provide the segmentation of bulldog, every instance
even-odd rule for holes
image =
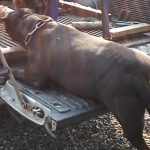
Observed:
[[[143,138],[144,114],[146,109],[150,114],[150,57],[139,51],[132,49],[132,50],[114,42],[105,40],[79,31],[73,27],[61,24],[53,20],[47,16],[35,14],[29,9],[18,9],[15,11],[11,12],[6,16],[2,18],[6,26],[6,30],[11,38],[15,41],[19,42],[27,51],[27,61],[23,71],[15,72],[15,77],[29,84],[31,84],[37,87],[42,87],[48,82],[53,82],[65,89],[76,95],[84,98],[96,100],[98,102],[102,103],[107,107],[109,111],[113,113],[121,125],[127,139],[139,150],[150,150]]]

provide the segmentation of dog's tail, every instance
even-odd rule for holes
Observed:
[[[146,79],[142,78],[142,79],[138,77],[134,77],[133,84],[134,91],[138,100],[140,100],[141,105],[143,105],[143,106],[148,112],[150,115],[150,79],[149,81]]]

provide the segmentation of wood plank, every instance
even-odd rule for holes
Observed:
[[[150,43],[150,36],[149,38],[137,40],[138,41],[132,41],[124,43],[123,44],[124,46],[129,47],[133,47],[142,45]]]
[[[79,22],[72,22],[71,25],[77,29],[80,30],[84,31],[82,30],[94,30],[98,29],[96,30],[102,29],[102,21],[98,21],[88,22],[81,21]]]
[[[24,62],[25,61],[27,57],[27,53],[26,53],[25,49],[24,49],[20,46],[15,46],[17,47],[12,47],[2,48],[0,47],[5,57],[8,62]],[[0,60],[0,66],[2,64],[1,61],[1,57]]]
[[[145,23],[141,23],[139,24],[133,25],[122,27],[111,29],[110,30],[111,36],[112,34],[112,39],[114,39],[118,38],[131,36],[131,35],[139,33],[145,33],[150,31],[150,24]]]
[[[102,20],[102,14],[101,10],[97,10],[90,7],[88,7],[81,5],[77,3],[69,2],[61,0],[59,2],[60,4],[60,8],[67,10],[68,13],[71,14],[76,15],[82,17],[92,17],[96,18],[100,20]],[[111,21],[111,14],[109,14],[109,18]]]
[[[22,52],[20,51],[25,52],[25,49],[23,47],[19,46],[12,46],[14,47],[1,48],[1,49],[4,54],[18,52]]]

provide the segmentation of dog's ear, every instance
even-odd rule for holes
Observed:
[[[32,10],[27,8],[21,8],[19,9],[18,9],[14,11],[9,12],[5,12],[6,14],[2,17],[4,18],[0,18],[4,21],[7,31],[8,31],[15,30],[11,28],[13,28],[18,24],[19,24],[21,17],[22,19],[25,15],[30,14],[32,14]]]
[[[27,14],[31,14],[34,12],[30,9],[26,8],[21,8],[19,9],[18,9],[14,11],[8,11],[3,14],[3,17],[0,17],[2,20],[7,20],[9,17],[9,20],[13,20],[14,18],[14,22],[16,18],[18,21],[20,17],[21,18],[25,16]]]

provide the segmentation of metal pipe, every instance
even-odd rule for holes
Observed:
[[[102,24],[103,38],[109,40],[111,39],[111,35],[109,29],[109,13],[108,9],[109,7],[108,2],[109,4],[108,0],[99,0],[101,1],[101,5],[102,17]]]

